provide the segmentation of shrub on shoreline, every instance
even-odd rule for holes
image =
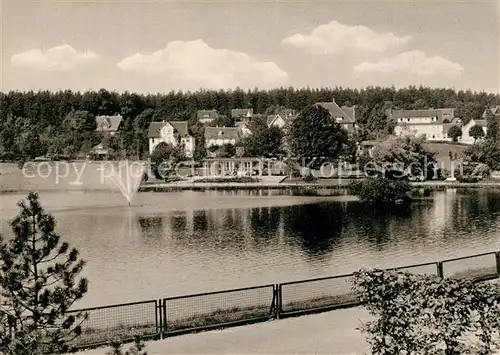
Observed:
[[[400,203],[408,204],[411,200],[409,194],[411,187],[407,180],[392,180],[384,178],[368,178],[361,181],[352,182],[349,186],[349,188],[353,195],[357,196],[363,203],[370,205],[392,205]]]

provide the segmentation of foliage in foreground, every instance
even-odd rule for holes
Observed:
[[[123,352],[122,347],[123,349],[123,342],[119,339],[115,340],[110,343],[111,349],[106,355],[147,355],[147,352],[145,350],[146,347],[142,340],[140,336],[135,336],[134,343],[127,351]]]
[[[401,201],[406,203],[410,201],[409,193],[411,189],[411,187],[408,181],[402,179],[396,180],[392,180],[385,178],[367,178],[360,181],[354,181],[349,186],[351,193],[359,198],[362,203],[370,205],[385,205],[383,204],[391,205]]]
[[[68,243],[60,241],[60,236],[55,233],[55,221],[53,216],[45,213],[36,193],[29,193],[27,200],[19,203],[21,211],[11,224],[15,236],[7,243],[0,240],[0,334],[0,353],[13,355],[63,352],[68,350],[68,342],[81,334],[80,324],[85,318],[85,314],[65,314],[75,301],[81,299],[87,290],[87,279],[76,280],[85,263],[79,257],[78,251],[69,247]]]
[[[363,324],[361,329],[366,335],[373,355],[404,354],[425,355],[493,354],[500,345],[498,333],[500,326],[500,291],[498,285],[489,283],[475,283],[471,280],[450,278],[442,279],[436,276],[420,275],[400,272],[376,270],[354,272],[354,291],[358,293],[360,301],[364,302],[371,315],[375,316],[375,320]]]

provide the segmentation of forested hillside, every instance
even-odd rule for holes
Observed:
[[[87,151],[102,139],[94,130],[95,126],[94,119],[96,115],[122,114],[125,122],[120,138],[107,143],[123,156],[144,156],[147,151],[146,129],[151,120],[189,120],[196,138],[202,139],[203,126],[196,124],[196,111],[202,109],[217,109],[221,114],[228,115],[232,108],[253,108],[254,113],[268,114],[279,106],[300,110],[315,102],[335,100],[339,105],[356,105],[356,120],[360,126],[359,139],[375,139],[392,131],[393,123],[388,121],[384,113],[387,108],[410,109],[452,107],[456,109],[456,115],[466,121],[479,118],[485,107],[500,104],[500,96],[492,94],[421,87],[411,87],[403,89],[371,87],[364,89],[333,88],[307,89],[282,88],[268,91],[262,90],[245,91],[237,89],[230,91],[171,92],[164,94],[144,95],[127,92],[123,93],[111,92],[104,89],[82,93],[69,91],[51,92],[47,91],[33,92],[16,92],[0,93],[0,154],[30,157],[48,153],[72,155]]]

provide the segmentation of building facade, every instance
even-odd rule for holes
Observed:
[[[206,127],[204,132],[205,142],[205,147],[209,148],[213,146],[221,146],[227,144],[236,145],[240,138],[238,128],[234,127]]]
[[[456,125],[460,127],[463,125],[459,118],[454,117],[454,108],[432,109],[414,110],[387,110],[388,117],[392,119],[396,124],[394,132],[396,135],[423,136],[430,141],[451,141],[452,139],[448,137],[448,131],[451,126]]]
[[[148,134],[149,142],[149,152],[151,155],[156,146],[162,142],[169,144],[175,147],[181,146],[185,155],[189,158],[193,157],[195,146],[195,138],[190,134],[187,121],[163,121],[161,122],[151,122],[149,128]]]

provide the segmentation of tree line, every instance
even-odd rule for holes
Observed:
[[[266,115],[274,112],[281,106],[299,111],[317,102],[331,102],[333,98],[341,106],[356,106],[356,120],[359,126],[358,139],[377,139],[391,133],[394,125],[385,115],[386,109],[416,109],[448,107],[455,108],[457,115],[467,122],[471,119],[479,119],[486,107],[500,104],[500,96],[489,93],[411,86],[400,89],[389,87],[370,87],[362,89],[341,88],[282,88],[270,90],[203,90],[192,92],[171,92],[163,94],[141,94],[126,92],[120,93],[103,89],[98,91],[76,92],[70,90],[55,92],[46,91],[32,92],[12,91],[0,94],[0,154],[30,158],[48,153],[68,155],[89,151],[91,147],[102,141],[103,137],[95,132],[95,116],[121,114],[125,120],[121,137],[105,142],[120,156],[141,157],[147,155],[147,127],[151,121],[168,120],[188,120],[197,143],[196,156],[201,158],[204,153],[203,126],[197,122],[196,111],[203,109],[215,109],[226,119],[222,122],[225,126],[235,124],[229,117],[232,108],[252,108],[255,113]]]

